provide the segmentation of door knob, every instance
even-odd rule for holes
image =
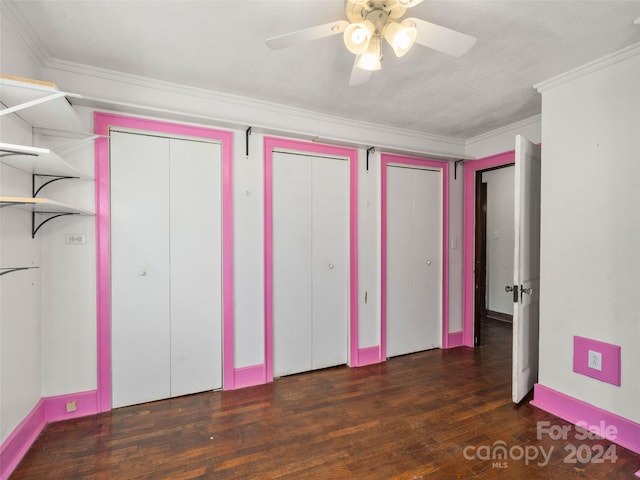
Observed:
[[[425,261],[426,265],[431,265],[431,260],[429,259]]]
[[[329,262],[328,267],[329,269],[333,269],[334,267],[334,265],[330,263]]]
[[[506,291],[508,293],[513,292],[514,288],[512,285],[509,285],[505,286],[505,293]]]
[[[140,276],[146,276],[146,271],[139,271],[138,274]]]

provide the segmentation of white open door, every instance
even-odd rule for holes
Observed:
[[[537,379],[538,371],[540,253],[541,156],[539,147],[518,134],[516,138],[515,156],[514,257],[514,282],[511,290],[514,296],[512,380],[512,398],[515,403],[520,402],[532,388]]]

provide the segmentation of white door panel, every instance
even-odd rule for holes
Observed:
[[[324,158],[312,158],[312,167],[312,265],[312,368],[316,369],[347,363],[348,292],[349,258],[348,252],[349,236],[349,175],[347,160]]]
[[[311,370],[312,366],[310,353],[312,344],[311,310],[312,279],[310,274],[304,275],[312,271],[311,252],[311,159],[303,156],[279,153],[274,153],[272,168],[273,244],[273,352],[274,377]]]
[[[112,352],[112,407],[140,403],[170,396],[170,360],[169,351],[170,339],[169,316],[169,237],[158,233],[169,229],[168,219],[169,199],[167,193],[169,179],[169,157],[168,140],[137,135],[112,132],[111,137],[111,200]]]
[[[415,257],[413,232],[414,224],[413,169],[395,167],[387,167],[387,271],[386,280],[387,312],[386,316],[387,330],[387,356],[391,357],[415,351],[414,338],[414,283],[413,272]]]
[[[273,239],[273,345],[274,377],[346,363],[347,354],[349,248],[349,173],[347,160],[316,157],[300,154],[275,152],[273,156],[272,171]]]
[[[518,134],[516,138],[515,163],[514,251],[514,288],[518,288],[518,301],[514,303],[513,329],[512,398],[515,403],[520,402],[532,388],[537,379],[538,369],[539,307],[540,255],[541,160],[540,148]]]
[[[171,279],[171,397],[220,388],[222,384],[222,221],[221,147],[217,144],[171,139],[170,183]]]
[[[415,192],[415,208],[414,238],[415,245],[414,270],[416,329],[415,338],[423,340],[415,346],[422,350],[441,347],[442,306],[442,206],[442,172],[416,169],[414,178]]]
[[[387,166],[387,291],[387,353],[389,357],[439,347],[441,343],[442,295],[442,244],[442,179],[439,171],[397,166]]]

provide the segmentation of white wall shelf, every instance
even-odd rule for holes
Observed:
[[[49,199],[43,198],[0,196],[0,208],[9,207],[14,207],[30,211],[32,214],[32,238],[34,238],[39,229],[46,223],[58,217],[70,215],[79,215],[92,216],[96,214],[89,210],[79,208]],[[36,215],[46,216],[48,217],[36,225]]]
[[[0,75],[0,101],[6,108],[0,109],[0,116],[15,114],[35,129],[39,129],[47,134],[80,139],[81,143],[90,139],[91,135],[87,130],[67,98],[80,96],[60,91],[53,83],[4,75]],[[37,198],[38,193],[47,185],[53,182],[65,179],[94,179],[90,176],[82,173],[73,167],[50,149],[4,143],[0,143],[0,163],[19,169],[32,175],[32,197],[14,197],[0,196],[0,208],[9,207],[21,208],[30,211],[32,216],[32,239],[44,224],[55,218],[70,215],[94,215],[94,212],[45,198]],[[20,270],[24,267],[0,269],[7,272]],[[40,186],[36,189],[36,177],[41,179]],[[37,224],[36,218],[41,219]]]
[[[69,164],[55,153],[49,149],[3,143],[0,143],[0,162],[4,164],[32,174],[47,176],[54,176],[76,178],[88,180],[93,180],[92,176],[84,174]]]
[[[89,210],[75,207],[53,200],[45,198],[19,197],[0,196],[0,207],[15,207],[27,210],[36,213],[66,213],[94,216],[96,214]]]
[[[15,77],[0,75],[0,101],[8,107],[0,111],[0,116],[14,113],[33,127],[39,129],[59,130],[77,133],[88,133],[85,127],[66,97],[79,97],[79,95],[62,92],[53,83]]]

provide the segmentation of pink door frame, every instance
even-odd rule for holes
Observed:
[[[359,366],[358,335],[358,235],[357,199],[358,153],[357,149],[291,140],[274,137],[264,137],[264,203],[265,233],[264,237],[265,259],[264,283],[265,287],[265,382],[273,382],[273,249],[272,166],[274,149],[281,149],[347,158],[349,163],[350,187],[350,224],[349,231],[350,237],[349,248],[350,264],[349,283],[350,287],[349,298],[349,366]]]
[[[475,182],[476,172],[496,167],[509,165],[515,163],[515,151],[510,151],[472,161],[464,162],[464,237],[463,284],[463,345],[473,347],[474,343],[474,303],[475,279],[474,274],[475,252]]]
[[[126,116],[95,112],[94,117],[94,132],[100,136],[95,142],[96,228],[97,288],[97,411],[102,412],[111,410],[111,304],[110,245],[109,132],[111,127],[119,127],[165,134],[209,139],[220,141],[222,150],[222,247],[223,261],[222,265],[223,287],[223,374],[224,390],[233,388],[234,333],[233,298],[233,220],[232,197],[232,160],[233,132]]]
[[[440,170],[442,179],[442,295],[442,348],[448,348],[449,344],[448,322],[449,304],[449,266],[448,255],[449,221],[449,163],[444,161],[395,155],[382,153],[381,158],[381,203],[382,207],[381,218],[381,329],[381,343],[379,353],[379,361],[384,361],[386,357],[387,325],[387,284],[386,280],[387,266],[387,168],[390,163],[421,167],[427,167]]]

